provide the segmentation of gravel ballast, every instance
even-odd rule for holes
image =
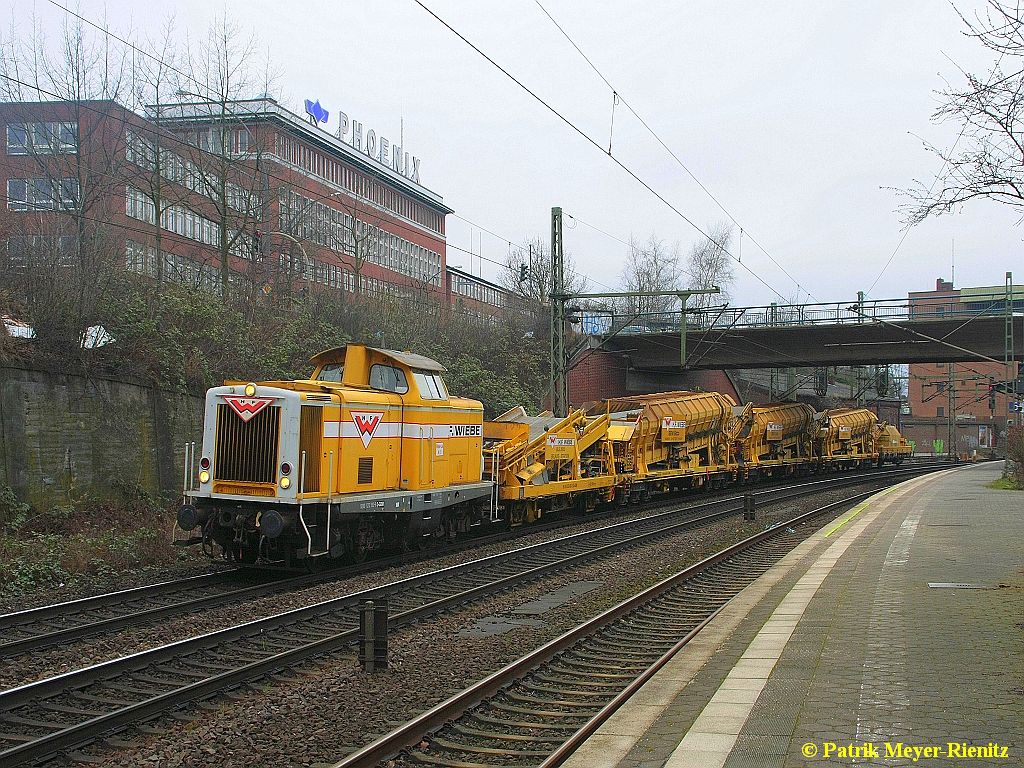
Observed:
[[[306,663],[291,680],[264,680],[230,697],[220,696],[207,705],[211,711],[193,706],[190,721],[167,714],[153,723],[164,734],[130,732],[120,737],[139,741],[137,747],[117,749],[96,745],[85,750],[110,766],[308,766],[335,761],[439,701],[640,590],[769,525],[856,493],[850,488],[824,492],[809,498],[762,507],[756,523],[744,523],[735,517],[697,530],[688,531],[538,580],[529,585],[397,631],[391,637],[391,668],[375,674],[362,673],[354,662],[338,654]],[[485,618],[513,611],[516,607],[556,590],[589,580],[601,585],[535,618],[544,626],[519,626],[506,633],[487,637],[460,637],[460,633]],[[392,572],[357,578],[338,586],[340,592],[352,592],[360,581],[366,585],[396,578]],[[204,617],[192,617],[188,621],[193,627]],[[525,536],[516,546],[528,543]]]

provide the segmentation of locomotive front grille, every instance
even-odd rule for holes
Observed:
[[[218,404],[215,452],[214,479],[224,481],[275,484],[279,445],[280,417],[280,406],[268,406],[247,422],[243,421],[227,404]]]

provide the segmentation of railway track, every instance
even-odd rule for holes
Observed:
[[[391,626],[399,626],[549,574],[659,537],[714,522],[742,510],[742,497],[732,497],[651,516],[612,525],[428,573],[171,644],[26,685],[0,693],[0,764],[15,765],[38,761],[190,701],[205,697],[297,664],[308,658],[345,649],[357,636],[358,606],[367,599],[391,601]],[[759,504],[780,502],[847,485],[894,481],[918,474],[928,468],[914,468],[802,483],[795,487],[756,491]]]
[[[246,574],[237,568],[168,581],[0,615],[0,658],[65,642],[73,641],[103,631],[112,631],[150,619],[155,620],[180,611],[189,602],[200,603],[207,602],[214,603],[223,596],[240,592],[247,579],[250,587],[260,587],[251,581],[269,581],[260,575]]]
[[[875,493],[871,490],[815,509],[731,546],[636,595],[530,653],[342,760],[333,768],[369,768],[403,753],[397,764],[402,768],[421,765],[459,767],[499,765],[505,768],[554,768],[583,743],[615,710],[703,628],[732,597],[840,511]]]
[[[0,615],[0,659],[7,658],[159,621],[175,616],[209,609],[221,605],[234,604],[388,568],[503,541],[522,535],[522,530],[472,538],[443,549],[418,553],[409,553],[375,560],[369,563],[332,570],[328,573],[287,576],[241,568],[166,582]],[[541,532],[578,522],[580,518],[569,518],[530,527],[530,532]],[[873,471],[840,477],[845,480],[882,476],[880,472]],[[662,499],[650,506],[661,509],[666,506]],[[604,515],[610,518],[622,511],[613,509]]]

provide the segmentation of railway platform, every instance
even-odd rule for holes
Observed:
[[[874,495],[823,528],[730,601],[709,624],[620,709],[563,765],[573,768],[620,766],[627,768],[789,768],[817,766],[890,765],[947,766],[1024,765],[1024,493],[991,489],[1002,470],[1002,462],[961,467],[906,482]]]

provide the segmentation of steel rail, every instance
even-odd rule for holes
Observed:
[[[22,610],[0,615],[0,632],[19,625],[64,616],[68,610],[79,610],[105,607],[112,602],[124,602],[138,598],[144,598],[160,594],[172,587],[184,586],[222,579],[227,574],[237,573],[239,569],[231,569],[145,585]]]
[[[420,742],[423,738],[459,717],[468,710],[515,682],[580,641],[713,566],[829,511],[853,504],[878,492],[873,490],[849,497],[799,515],[779,525],[753,535],[722,550],[694,564],[629,598],[525,655],[339,761],[331,768],[371,768]],[[572,750],[564,744],[541,764],[545,768],[557,766],[619,706],[693,638],[716,614],[716,610],[685,636],[634,680],[594,717],[569,738]]]
[[[544,542],[419,575],[264,618],[42,680],[0,693],[0,711],[6,711],[96,683],[136,673],[147,667],[234,642],[239,639],[287,627],[349,608],[367,599],[375,599],[467,573],[561,547],[644,522],[656,521],[674,512],[665,512],[638,520],[626,521],[549,542]],[[354,627],[253,661],[64,728],[0,752],[0,761],[9,766],[44,758],[92,740],[111,729],[145,719],[161,711],[242,683],[349,645],[358,633]],[[691,517],[621,540],[591,548],[438,598],[392,616],[392,624],[399,627],[451,606],[463,604],[560,569],[676,531],[705,524],[742,510],[741,497],[708,502],[698,507],[724,506],[728,508],[697,518]],[[836,486],[818,481],[797,486],[803,490],[795,493],[791,487],[758,492],[773,502],[811,494]],[[840,486],[927,472],[926,467],[840,479]]]
[[[202,589],[209,581],[211,587],[228,577],[249,573],[249,569],[238,568],[113,592],[7,614],[0,616],[0,633],[21,631],[26,636],[0,643],[0,658],[8,658],[16,655],[152,622],[182,613],[188,613],[234,601],[251,600],[279,592],[290,591],[363,574],[375,570],[418,562],[439,556],[508,540],[528,532],[541,532],[576,523],[576,518],[563,518],[549,523],[463,540],[450,547],[411,555],[407,553],[325,573],[303,575],[247,586],[217,594],[198,597],[155,607],[131,610],[118,615],[74,624],[86,612],[116,609],[120,605],[138,600],[154,599],[193,587]],[[56,630],[32,633],[31,625],[58,618],[71,625]],[[878,470],[851,476],[880,477]],[[616,508],[605,513],[609,517],[621,513]],[[664,501],[656,500],[651,506],[664,506]],[[698,510],[703,503],[688,506]],[[673,508],[670,513],[678,513],[683,508]],[[830,479],[815,482],[836,482]]]

